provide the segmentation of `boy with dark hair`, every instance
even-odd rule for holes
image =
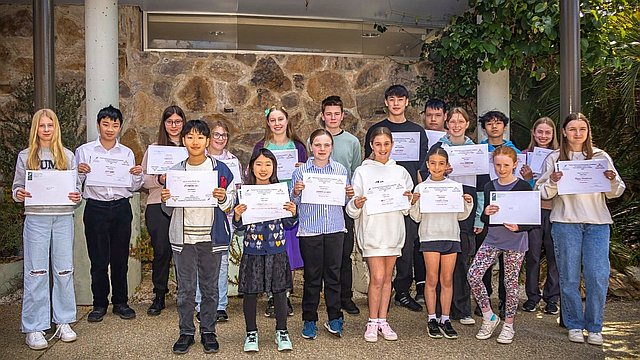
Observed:
[[[446,105],[442,100],[434,98],[435,99],[430,99],[425,103],[424,112],[424,125],[425,129],[429,130],[438,131],[445,131],[444,125],[446,112]]]
[[[419,137],[418,154],[409,154],[416,160],[405,160],[397,161],[393,152],[391,158],[408,171],[412,179],[414,186],[418,184],[418,171],[421,164],[425,163],[428,150],[428,140],[424,129],[419,125],[406,119],[405,110],[409,103],[409,92],[403,85],[391,85],[385,92],[385,104],[388,110],[388,117],[370,127],[367,132],[365,139],[365,158],[370,156],[372,152],[370,143],[372,130],[379,127],[385,127],[391,130],[394,141],[399,136]],[[422,311],[422,306],[411,297],[409,291],[413,278],[414,254],[415,244],[419,241],[418,234],[418,225],[409,216],[405,216],[405,241],[402,251],[402,255],[396,261],[396,276],[393,284],[396,292],[395,299],[395,304],[409,309],[413,311]]]
[[[215,332],[218,297],[218,281],[222,254],[229,246],[230,230],[226,215],[230,212],[235,200],[235,187],[230,169],[222,162],[205,153],[210,141],[210,129],[203,120],[191,120],[184,125],[181,133],[182,141],[188,152],[188,158],[172,167],[171,170],[194,171],[217,171],[217,179],[210,179],[218,185],[211,193],[217,201],[217,207],[168,207],[164,204],[171,196],[170,189],[166,188],[161,191],[162,208],[164,212],[171,216],[169,231],[169,238],[173,252],[178,284],[177,304],[179,317],[180,336],[174,345],[172,351],[177,354],[186,353],[194,342],[195,331],[194,318],[196,284],[198,283],[202,296],[200,316],[200,327],[201,341],[205,353],[217,352],[219,348]]]
[[[127,277],[132,215],[129,199],[143,184],[142,166],[135,164],[134,154],[129,148],[119,143],[118,138],[123,122],[121,111],[111,105],[100,110],[97,116],[97,124],[100,137],[77,148],[76,153],[79,178],[83,185],[83,198],[87,199],[83,217],[88,253],[91,265],[91,286],[93,297],[93,309],[87,317],[89,322],[100,322],[106,313],[109,302],[108,297],[110,290],[112,294],[113,313],[124,319],[135,319],[135,311],[128,306],[128,290]],[[123,166],[129,166],[130,180],[129,185],[115,185],[106,178],[86,184],[87,176],[91,171],[92,162],[98,158],[114,159]],[[111,272],[111,284],[109,280],[109,268]],[[98,177],[104,174],[93,174]]]
[[[504,139],[504,134],[509,121],[507,115],[500,111],[493,110],[486,113],[479,118],[480,126],[488,137],[479,144],[488,144],[488,150],[491,152],[500,147],[505,146],[513,148],[517,154],[521,153],[511,141]],[[484,207],[484,196],[478,196],[474,228],[476,235],[476,250],[480,248],[486,236],[487,232],[483,222],[480,220]],[[499,269],[499,316],[503,321],[505,317],[506,293],[504,285],[504,268],[503,257],[500,255],[499,260],[500,271]],[[490,297],[493,291],[491,281],[492,267],[490,267],[485,274],[483,281],[487,289]],[[490,182],[490,175],[479,175],[477,178],[477,184],[476,188],[480,193],[484,188],[486,183]],[[477,316],[480,307],[476,307],[475,312]]]
[[[349,180],[352,176],[354,171],[362,162],[361,148],[359,140],[353,135],[342,128],[341,125],[344,115],[343,102],[339,96],[329,96],[322,101],[322,108],[321,121],[324,128],[332,134],[333,138],[333,149],[330,157],[344,166],[348,172]],[[354,246],[354,220],[344,213],[346,231],[343,244],[343,251],[340,275],[341,289],[341,307],[348,313],[354,315],[359,314],[360,310],[352,300],[352,261],[351,257]]]

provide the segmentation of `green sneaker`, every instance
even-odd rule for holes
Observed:
[[[292,343],[290,339],[289,334],[287,330],[276,330],[275,339],[275,341],[278,347],[278,351],[288,351],[292,350]]]
[[[258,342],[258,332],[256,331],[249,331],[251,332],[247,332],[244,345],[244,352],[257,352],[259,351]]]

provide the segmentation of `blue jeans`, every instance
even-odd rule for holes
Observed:
[[[561,223],[555,221],[552,225],[551,233],[554,240],[554,249],[559,273],[561,296],[561,310],[563,314],[563,319],[567,329],[585,329],[590,332],[602,332],[605,304],[608,287],[610,269],[609,256],[609,248],[610,226],[606,224]],[[586,292],[586,302],[584,309],[579,291],[581,272],[584,276]]]
[[[228,303],[228,275],[229,255],[228,251],[223,254],[221,260],[221,264],[218,282],[219,295],[218,296],[218,302],[217,311],[226,310]],[[200,310],[200,306],[202,295],[198,284],[196,291],[196,296],[195,298],[196,304],[195,308],[198,313]]]
[[[76,307],[73,278],[73,250],[74,232],[73,215],[59,215],[55,216],[39,215],[26,215],[23,232],[24,252],[24,287],[21,326],[22,332],[27,333],[48,330],[50,326],[50,315],[51,303],[53,310],[53,322],[57,324],[68,324],[76,321]],[[49,282],[50,260],[53,268],[53,287],[51,295]]]

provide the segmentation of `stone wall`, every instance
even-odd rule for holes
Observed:
[[[175,103],[184,109],[188,118],[223,119],[231,128],[230,149],[246,164],[254,144],[263,137],[264,129],[264,109],[280,101],[289,111],[290,119],[299,135],[304,139],[317,127],[321,100],[328,95],[341,95],[347,112],[345,123],[347,129],[362,139],[369,125],[383,118],[383,92],[390,84],[401,83],[413,90],[417,84],[417,74],[423,72],[423,65],[406,66],[385,58],[344,57],[304,55],[161,52],[145,52],[141,50],[142,14],[138,7],[119,6],[119,48],[120,106],[125,118],[122,142],[132,148],[140,162],[145,147],[156,138],[159,121],[163,108]],[[0,74],[0,112],[10,98],[10,93],[23,77],[32,73],[32,14],[30,6],[0,5],[0,68],[4,69]],[[56,62],[57,81],[83,80],[85,63],[84,52],[84,9],[81,5],[55,6]],[[419,109],[409,108],[409,118],[418,119]],[[92,123],[95,115],[89,114]]]

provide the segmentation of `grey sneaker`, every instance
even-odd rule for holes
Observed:
[[[515,330],[513,329],[513,325],[509,325],[505,323],[503,326],[502,330],[497,339],[497,342],[501,344],[509,344],[513,342],[513,338],[515,334]]]
[[[483,320],[481,327],[476,336],[477,339],[482,340],[489,339],[500,322],[500,318],[494,313],[491,320]]]

